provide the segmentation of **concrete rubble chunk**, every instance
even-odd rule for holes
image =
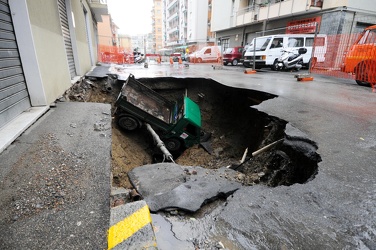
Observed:
[[[224,167],[219,169],[205,169],[201,167],[182,166],[172,163],[160,163],[141,166],[134,169],[129,173],[129,177],[132,183],[148,205],[151,211],[154,212],[170,208],[176,208],[191,212],[195,212],[200,209],[203,205],[220,197],[227,197],[242,186],[237,180],[238,172]]]

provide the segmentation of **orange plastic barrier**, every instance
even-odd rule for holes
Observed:
[[[145,55],[148,62],[150,61],[154,61],[158,63],[156,64],[160,64],[161,62],[161,55],[159,54],[147,54]]]
[[[376,86],[376,25],[373,30],[366,30],[361,34],[358,33],[350,34],[328,35],[324,46],[314,43],[314,48],[321,46],[321,51],[314,51],[314,56],[311,65],[311,72],[319,74],[342,78],[354,79],[359,85],[369,85],[375,88]],[[323,61],[316,60],[319,58],[324,58]]]
[[[99,45],[98,48],[98,61],[105,63],[111,63],[124,64],[126,61],[126,54],[124,50],[124,48],[115,46],[101,45]],[[128,61],[130,60],[128,57]]]
[[[127,64],[133,64],[134,62],[134,57],[133,52],[125,50],[123,47],[112,46],[104,45],[99,45],[98,48],[98,61],[101,62],[106,63]]]

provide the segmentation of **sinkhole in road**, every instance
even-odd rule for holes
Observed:
[[[273,187],[281,185],[291,185],[297,183],[303,184],[314,178],[318,171],[318,164],[321,160],[320,156],[316,153],[317,147],[316,143],[303,136],[296,136],[295,132],[287,133],[288,122],[277,117],[271,116],[252,107],[270,99],[277,98],[275,95],[254,90],[236,88],[223,85],[211,79],[201,78],[185,78],[159,77],[155,78],[142,78],[136,79],[171,101],[186,95],[200,106],[202,119],[202,128],[212,135],[210,140],[213,151],[211,155],[198,145],[189,148],[179,154],[175,160],[177,164],[188,166],[199,166],[210,169],[214,169],[231,165],[238,165],[247,148],[249,157],[253,152],[267,145],[280,139],[284,139],[282,143],[254,157],[236,169],[240,172],[239,181],[246,185],[252,185],[260,183]],[[136,166],[154,163],[152,155],[156,152],[151,137],[145,128],[130,132],[121,131],[114,118],[113,131],[113,180],[115,185],[131,187],[126,173]],[[117,80],[112,83],[113,87],[113,98],[116,98],[124,81]]]

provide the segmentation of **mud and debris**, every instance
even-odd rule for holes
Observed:
[[[305,183],[316,176],[320,156],[316,153],[317,147],[315,143],[303,137],[289,136],[285,132],[287,121],[260,112],[251,107],[276,96],[271,94],[262,92],[228,87],[210,79],[198,78],[165,78],[142,78],[138,80],[170,100],[175,100],[185,94],[200,105],[202,120],[202,128],[211,134],[211,141],[212,154],[208,153],[202,146],[196,145],[183,151],[175,160],[177,164],[185,166],[199,166],[209,169],[214,169],[239,164],[246,149],[248,149],[248,155],[260,148],[283,138],[284,142],[271,150],[249,160],[236,170],[243,174],[238,181],[245,185],[252,185],[263,183],[270,186],[289,185],[296,183]],[[126,188],[133,188],[127,175],[133,168],[158,161],[152,139],[144,127],[134,132],[123,132],[116,123],[116,119],[112,116],[112,163],[113,185]],[[83,101],[108,103],[112,104],[112,113],[115,109],[114,104],[124,82],[113,78],[104,78],[96,80],[84,80],[71,88],[70,92],[64,95],[67,101]]]

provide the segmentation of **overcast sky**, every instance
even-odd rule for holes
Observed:
[[[119,28],[118,34],[124,34],[133,35],[151,33],[151,11],[153,4],[152,0],[108,0],[108,9],[114,22]]]

